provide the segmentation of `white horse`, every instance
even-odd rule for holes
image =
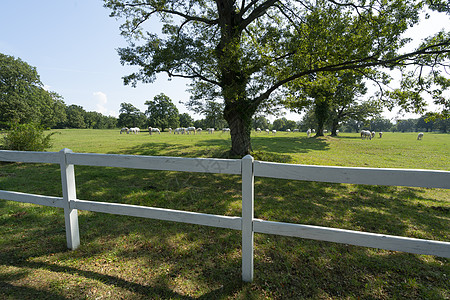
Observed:
[[[419,134],[418,132],[417,140],[421,140],[423,137],[424,135],[421,131]]]
[[[187,130],[187,134],[190,134],[192,131],[195,135],[196,133],[196,128],[194,127],[189,127],[185,130]]]
[[[129,128],[125,127],[120,130],[120,134],[124,133],[125,131],[128,135],[129,133]]]
[[[372,135],[370,131],[366,130],[362,130],[361,133],[361,138],[363,139],[367,139],[371,140],[372,139]]]
[[[186,133],[186,128],[177,128],[174,130],[174,134],[182,134]]]
[[[157,128],[148,127],[149,133],[151,136],[153,132],[156,133],[161,134],[160,130],[161,129]]]
[[[140,133],[140,129],[138,127],[134,127],[129,129],[131,133],[137,134]]]

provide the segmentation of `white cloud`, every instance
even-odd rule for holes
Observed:
[[[107,108],[107,104],[108,100],[107,99],[107,95],[104,93],[99,91],[93,93],[96,108],[97,109],[95,110],[103,115],[117,116],[115,112],[110,110]]]
[[[43,90],[50,91],[51,87],[51,86],[44,84],[43,88],[45,89]]]

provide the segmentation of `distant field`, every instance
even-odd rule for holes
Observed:
[[[307,138],[305,133],[293,133],[279,132],[275,135],[263,133],[252,133],[252,142],[255,159],[300,164],[349,166],[368,167],[410,168],[450,170],[450,134],[425,133],[423,140],[417,140],[417,133],[385,133],[381,139],[376,137],[372,140],[361,140],[358,133],[341,133],[339,137]],[[224,157],[231,146],[230,134],[218,132],[211,134],[204,133],[196,135],[176,135],[165,132],[160,135],[156,134],[150,135],[145,130],[139,134],[119,134],[119,130],[72,130],[55,130],[61,134],[54,135],[54,146],[47,151],[58,151],[64,148],[68,148],[76,152],[105,153],[190,157]]]
[[[241,283],[241,237],[239,231],[79,211],[81,247],[73,252],[66,249],[63,212],[59,209],[0,200],[0,299],[291,299],[449,299],[450,259],[262,234],[255,234],[255,280],[250,284]],[[436,189],[336,184],[255,178],[255,217],[267,220],[314,225],[444,241],[450,242],[450,190]],[[276,136],[252,133],[254,159],[289,163],[367,167],[410,168],[450,170],[450,135],[425,133],[424,139],[418,142],[416,133],[385,133],[382,139],[361,140],[358,134],[342,134],[337,138],[307,138],[305,133],[290,133],[278,132]],[[134,204],[232,216],[240,216],[240,176],[76,166],[77,199]],[[150,136],[147,131],[136,135],[119,134],[119,130],[57,130],[52,151],[68,148],[76,152],[193,157],[226,157],[230,146],[230,135],[217,132],[213,135],[176,135],[165,133]],[[0,189],[55,196],[61,196],[60,171],[57,165],[42,164],[0,163]]]

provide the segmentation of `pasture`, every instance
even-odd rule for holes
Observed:
[[[252,284],[241,283],[241,232],[223,229],[79,211],[81,247],[73,252],[65,248],[64,217],[60,209],[0,200],[0,298],[97,299],[101,298],[162,299],[384,299],[449,299],[450,259],[301,239],[259,234],[255,234],[255,278]],[[255,217],[267,220],[307,224],[446,241],[450,241],[450,194],[449,190],[319,183],[255,178]],[[361,140],[358,134],[342,134],[337,138],[306,138],[306,133],[289,133],[279,132],[275,135],[252,133],[254,157],[258,160],[305,164],[368,167],[409,168],[450,170],[450,135],[425,133],[423,140],[417,142],[415,133],[385,133],[382,139]],[[77,166],[75,170],[79,199],[126,203],[234,216],[240,216],[240,178],[232,175],[172,172]],[[137,135],[120,135],[118,130],[61,130],[54,137],[52,152],[67,148],[77,152],[194,157],[227,157],[230,140],[229,133],[191,135],[155,134],[150,136],[144,131]],[[43,164],[0,163],[0,189],[57,196],[61,194],[59,166]]]

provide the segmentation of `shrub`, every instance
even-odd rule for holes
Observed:
[[[50,140],[51,136],[56,133],[52,133],[45,135],[44,130],[41,126],[34,124],[13,124],[10,130],[3,139],[3,145],[4,149],[12,150],[27,151],[45,151],[43,150],[52,146]]]

